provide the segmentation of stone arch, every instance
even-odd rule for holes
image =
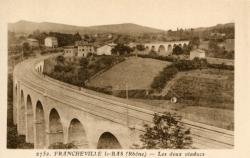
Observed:
[[[18,96],[17,92],[18,92],[17,88],[17,84],[15,84],[15,89],[14,93],[15,97],[15,103],[17,106],[18,99],[17,94]]]
[[[97,149],[120,149],[122,148],[121,145],[118,140],[112,133],[108,132],[104,132],[100,137],[97,144]]]
[[[170,43],[168,46],[168,51],[172,51],[172,45]]]
[[[88,148],[88,144],[86,132],[82,124],[78,119],[74,118],[75,119],[72,119],[70,123],[68,133],[69,131],[68,138],[68,143],[73,143],[77,148],[81,149]]]
[[[177,45],[178,44],[173,44],[172,48],[174,49]]]
[[[31,143],[35,142],[34,141],[34,119],[33,108],[31,99],[30,95],[27,95],[26,108],[26,142]]]
[[[13,99],[13,123],[16,124],[17,123],[17,119],[16,116],[17,118],[17,113],[18,99],[18,93],[17,84],[13,84],[16,86],[14,86]]]
[[[63,127],[62,125],[60,116],[56,109],[53,108],[50,112],[49,117],[49,145],[56,143],[62,143],[64,142],[63,135]]]
[[[46,141],[46,135],[45,130],[46,126],[45,125],[45,119],[43,106],[41,102],[39,101],[37,101],[36,106],[36,113],[35,117],[36,115],[35,121],[36,119],[35,126],[35,130],[36,128],[35,134],[36,138],[35,141],[36,139],[35,146],[37,148],[44,148],[46,144],[45,145]]]
[[[153,44],[151,47],[151,51],[156,51],[156,48]]]
[[[165,46],[164,45],[160,45],[158,49],[158,52],[166,52]]]
[[[25,135],[26,128],[24,127],[26,127],[25,116],[25,104],[24,93],[22,89],[21,91],[21,101],[19,110],[19,114],[18,118],[19,116],[19,120],[18,127],[19,125],[19,130],[18,134],[21,135]]]

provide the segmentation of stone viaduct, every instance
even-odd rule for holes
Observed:
[[[159,54],[159,55],[166,56],[172,54],[172,51],[174,47],[178,45],[178,46],[183,47],[185,45],[187,46],[189,43],[189,41],[173,41],[171,42],[165,42],[149,43],[145,43],[144,45],[146,49],[146,51],[153,51]]]
[[[44,56],[33,59],[29,59],[18,64],[15,68],[13,74],[13,97],[13,103],[14,123],[17,124],[18,134],[26,136],[26,142],[33,143],[35,148],[48,148],[51,144],[60,142],[65,143],[73,143],[79,148],[89,148],[93,149],[100,148],[120,148],[127,149],[131,148],[133,144],[139,144],[139,136],[143,130],[143,124],[148,124],[152,123],[152,117],[155,111],[151,111],[137,107],[130,101],[99,93],[67,84],[53,79],[43,75],[44,59],[51,56]],[[183,121],[186,127],[191,129],[193,140],[193,147],[205,149],[218,148],[222,149],[229,148],[233,148],[233,132],[226,130],[186,120]]]

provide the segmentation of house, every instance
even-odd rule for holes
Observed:
[[[108,39],[111,39],[113,37],[112,34],[108,34],[107,38],[108,36]]]
[[[79,41],[75,41],[75,46],[83,45],[88,44],[88,42],[83,40]]]
[[[112,43],[107,44],[112,47],[114,47],[118,44],[112,42]]]
[[[44,41],[46,47],[54,48],[58,47],[58,43],[57,38],[53,37],[46,37],[45,39],[45,43]]]
[[[198,58],[205,58],[205,51],[200,49],[194,49],[196,50],[192,50],[190,53],[190,58],[189,56],[190,60],[192,60],[197,57]]]
[[[99,55],[110,55],[113,53],[111,51],[113,47],[109,45],[103,45],[105,46],[100,46],[102,47],[97,48],[96,54]]]
[[[131,48],[135,48],[137,44],[136,43],[132,43],[132,42],[127,45]]]
[[[77,56],[80,57],[85,56],[83,57],[88,57],[86,56],[90,53],[94,54],[95,53],[95,49],[93,45],[91,44],[82,44],[77,46],[78,52]]]
[[[62,48],[64,48],[63,56],[64,55],[66,57],[73,57],[77,56],[77,47],[73,46],[66,46]]]
[[[27,40],[27,44],[28,42],[30,46],[33,47],[39,47],[39,41],[37,39],[29,38]]]

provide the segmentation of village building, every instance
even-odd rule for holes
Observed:
[[[108,44],[108,45],[112,47],[115,47],[117,44],[113,42]]]
[[[137,44],[136,43],[132,43],[132,42],[127,45],[131,48],[135,48]]]
[[[77,46],[78,50],[78,54],[76,55],[79,57],[83,57],[81,56],[87,57],[88,54],[94,54],[95,53],[95,49],[93,45],[91,44],[82,44],[84,45],[79,45]]]
[[[106,45],[102,46],[98,48],[97,49],[96,54],[99,55],[111,55],[112,53],[112,51],[111,51],[113,47],[109,45]]]
[[[29,38],[27,40],[27,44],[28,42],[30,46],[33,47],[39,47],[39,41],[37,39]]]
[[[45,43],[44,41],[46,47],[54,48],[58,47],[58,43],[57,38],[53,37],[46,37],[45,39]]]
[[[189,59],[192,60],[197,57],[197,58],[201,58],[199,59],[207,57],[205,55],[205,51],[200,49],[194,49],[196,50],[192,50],[190,53],[190,55]]]
[[[76,57],[77,55],[77,47],[73,46],[66,46],[62,48],[64,48],[63,56],[64,55],[66,57]]]
[[[108,34],[107,38],[108,36],[108,39],[111,39],[113,37],[112,34]]]
[[[75,46],[85,45],[89,43],[88,42],[83,40],[79,40],[81,41],[75,41]]]

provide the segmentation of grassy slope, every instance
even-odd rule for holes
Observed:
[[[185,100],[189,100],[188,97],[189,96],[194,99],[190,102],[185,102],[186,104],[194,106],[199,106],[215,108],[230,109],[234,109],[234,86],[233,88],[234,82],[234,75],[233,71],[227,71],[225,70],[221,71],[213,69],[206,69],[202,70],[196,70],[188,72],[181,73],[179,79],[177,79],[175,83],[171,86],[171,90],[181,98]]]
[[[193,96],[196,99],[190,100],[184,100],[182,103],[172,104],[168,101],[164,100],[150,100],[134,99],[152,106],[148,108],[158,111],[168,110],[176,112],[180,114],[185,118],[190,120],[199,122],[223,128],[233,130],[234,118],[234,79],[234,72],[226,70],[222,71],[217,70],[213,69],[204,69],[202,70],[196,70],[185,72],[179,72],[174,79],[169,82],[163,90],[162,94],[167,93],[170,89],[174,91],[178,96],[183,98],[184,94]]]
[[[126,89],[126,82],[128,85],[128,89],[149,89],[152,82],[154,78],[166,65],[167,64],[171,64],[164,61],[158,61],[160,60],[142,58],[130,57],[125,61],[116,65],[109,70],[99,76],[95,78],[89,82],[89,85],[99,87],[111,86],[114,87],[112,88],[117,90],[122,89]]]

